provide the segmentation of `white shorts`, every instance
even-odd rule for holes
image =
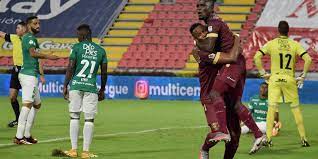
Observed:
[[[69,107],[69,112],[81,112],[93,114],[96,114],[97,112],[98,95],[94,93],[86,92],[75,90],[71,90],[69,93],[69,102],[70,100]]]
[[[33,103],[33,105],[39,105],[41,102],[40,95],[38,87],[38,78],[34,76],[28,75],[23,74],[19,73],[19,79],[22,89],[22,103]]]
[[[266,132],[266,122],[256,122],[256,124],[263,134],[267,133]],[[250,129],[245,125],[241,127],[241,132],[242,134],[246,134],[246,133],[250,132]]]

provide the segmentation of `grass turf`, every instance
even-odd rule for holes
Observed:
[[[208,130],[205,126],[205,118],[199,102],[185,101],[151,101],[145,100],[141,101],[125,100],[107,100],[99,104],[99,111],[95,121],[95,137],[91,146],[91,151],[97,154],[102,159],[193,159],[197,158],[199,148]],[[13,114],[7,98],[0,97],[1,109],[0,115],[0,158],[9,159],[27,158],[34,159],[39,159],[56,158],[50,156],[53,149],[58,148],[65,150],[70,149],[70,143],[69,139],[56,141],[49,141],[47,140],[69,137],[69,119],[67,110],[67,102],[60,98],[44,98],[41,109],[36,119],[32,134],[41,141],[48,141],[48,142],[34,145],[12,146],[5,146],[1,145],[11,143],[16,132],[16,128],[7,128],[6,124],[13,118]],[[280,106],[280,115],[283,126],[279,136],[273,139],[274,147],[261,149],[257,154],[251,156],[247,154],[254,139],[252,135],[244,135],[241,137],[240,146],[235,158],[244,159],[254,158],[257,159],[300,159],[298,158],[311,159],[316,158],[317,147],[318,125],[315,123],[318,112],[317,105],[304,105],[303,115],[308,136],[311,148],[301,148],[298,134],[292,114],[288,106]],[[220,143],[210,151],[210,158],[222,158],[224,150],[224,144]],[[82,140],[79,140],[79,148],[81,151],[81,146]],[[81,120],[83,124],[83,116]]]

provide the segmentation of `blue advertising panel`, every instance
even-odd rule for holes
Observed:
[[[41,31],[38,37],[58,37],[60,38],[73,37],[75,36],[77,25],[85,23],[90,25],[94,36],[95,37],[102,31],[103,27],[107,24],[108,20],[116,9],[121,4],[122,0],[31,0],[0,0],[0,30],[10,33],[15,33],[15,26],[21,21],[25,21],[28,16],[34,15],[38,16],[41,21]]]
[[[143,99],[166,100],[199,100],[200,91],[199,82],[197,78],[169,77],[136,76],[109,76],[105,92],[107,97],[111,99]],[[46,75],[46,84],[39,83],[39,88],[41,96],[52,97],[62,97],[62,92],[64,79],[64,75]],[[318,99],[315,93],[318,88],[318,81],[305,81],[304,88],[299,91],[300,98],[301,102],[307,104],[311,104],[318,103]],[[260,79],[247,79],[245,88],[242,100],[246,102],[253,96],[258,94],[259,89],[259,85],[264,81]],[[7,96],[9,91],[9,87],[10,75],[6,74],[2,74],[0,77],[0,96]],[[99,79],[97,83],[100,83]]]

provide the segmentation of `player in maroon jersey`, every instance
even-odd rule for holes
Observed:
[[[223,64],[232,63],[236,61],[241,51],[239,49],[240,42],[239,37],[236,37],[234,45],[230,53],[220,53],[212,54],[208,52],[204,55],[206,56],[201,55],[201,57],[197,56],[196,57],[198,49],[194,49],[192,53],[199,64],[199,77],[201,89],[201,102],[205,109],[205,114],[207,118],[208,123],[211,128],[211,132],[208,134],[204,143],[202,146],[199,157],[201,159],[207,159],[209,156],[209,149],[214,146],[218,142],[212,142],[209,140],[215,137],[215,133],[218,129],[218,123],[217,119],[215,115],[215,111],[211,105],[212,103],[209,97],[209,90],[211,90],[216,76],[219,68],[211,63],[211,58],[216,59],[215,64]],[[240,134],[241,131],[238,117],[233,107],[227,107],[226,115],[231,117],[227,122],[229,130],[232,140],[226,143],[226,147],[224,157],[226,159],[231,159],[233,158],[238,147]],[[190,29],[191,33],[199,32],[203,30],[202,24],[196,22]],[[226,105],[233,105],[236,103],[230,98],[232,94],[226,93],[230,95],[224,96]],[[195,43],[204,43],[206,38],[206,33],[202,39],[196,39]],[[196,35],[193,36],[196,37]]]
[[[266,139],[257,126],[250,113],[246,107],[241,103],[241,99],[245,82],[246,69],[245,68],[245,59],[241,53],[236,62],[230,65],[214,66],[219,69],[219,73],[215,79],[213,84],[212,89],[204,90],[209,92],[209,95],[206,97],[208,101],[211,101],[210,107],[206,109],[212,109],[216,115],[218,120],[219,128],[216,133],[213,133],[213,135],[208,135],[206,141],[215,142],[222,140],[226,141],[230,140],[230,136],[226,124],[227,124],[224,97],[226,93],[231,93],[231,101],[235,103],[235,110],[240,120],[244,122],[254,133],[255,137],[255,141],[251,150],[250,153],[255,153],[260,147],[262,142]],[[209,44],[201,48],[199,55],[201,58],[201,55],[207,55],[200,52],[229,52],[233,46],[234,41],[234,37],[228,26],[219,18],[213,13],[214,0],[199,0],[197,5],[198,9],[199,18],[207,24],[208,30],[207,36],[205,40]],[[209,56],[212,57],[211,61],[216,61],[212,58],[216,58],[218,56]],[[206,116],[214,116],[212,112]],[[202,77],[203,80],[207,77]],[[198,34],[205,34],[202,32]]]

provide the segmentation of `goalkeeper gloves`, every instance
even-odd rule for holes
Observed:
[[[305,73],[302,73],[296,78],[297,86],[300,90],[301,89],[303,88],[303,84],[305,79]]]
[[[262,79],[263,77],[268,84],[269,77],[270,79],[271,74],[267,73],[265,70],[261,70],[259,73],[259,75]]]

